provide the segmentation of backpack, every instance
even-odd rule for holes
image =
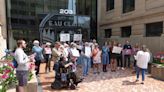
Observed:
[[[16,68],[18,67],[18,64],[15,58],[14,58],[12,62],[12,63],[15,69]]]

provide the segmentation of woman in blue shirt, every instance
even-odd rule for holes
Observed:
[[[107,68],[106,70],[107,67],[107,64],[109,64],[109,48],[107,42],[105,42],[105,44],[102,48],[102,60],[103,68],[103,72],[107,72]]]

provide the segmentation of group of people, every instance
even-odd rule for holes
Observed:
[[[82,74],[85,78],[88,75],[91,67],[93,68],[93,73],[95,74],[99,74],[101,70],[101,68],[103,72],[107,72],[108,66],[110,67],[112,72],[116,72],[117,69],[121,69],[123,70],[126,68],[130,68],[132,57],[134,61],[133,67],[134,65],[134,71],[136,72],[137,76],[136,82],[138,81],[139,75],[140,70],[142,70],[142,85],[144,82],[144,75],[146,68],[147,70],[147,65],[150,60],[151,55],[150,52],[146,46],[144,45],[140,47],[138,43],[133,47],[131,46],[129,41],[127,41],[123,46],[122,44],[117,42],[118,41],[112,41],[108,43],[106,41],[102,47],[100,47],[98,43],[94,40],[91,42],[84,42],[86,43],[80,42],[65,43],[63,42],[55,42],[54,46],[52,44],[48,42],[45,44],[41,46],[38,40],[33,41],[32,53],[35,53],[35,62],[28,57],[22,49],[26,48],[26,44],[24,40],[18,40],[17,45],[18,45],[18,47],[15,52],[15,58],[18,63],[17,72],[19,82],[19,86],[18,88],[19,90],[23,90],[23,85],[24,87],[27,83],[27,77],[28,73],[26,68],[28,61],[31,61],[35,63],[36,69],[36,75],[39,75],[40,65],[43,60],[46,64],[45,71],[47,73],[51,71],[51,61],[55,62],[54,63],[53,70],[57,71],[61,64],[57,62],[61,60],[61,56],[63,58],[62,60],[67,61],[74,61],[65,65],[68,66],[73,66],[72,68],[72,72],[76,73],[77,71],[77,66],[78,64],[82,66]],[[114,50],[117,46],[117,48],[122,48],[121,50],[116,53]],[[53,46],[52,48],[50,47]]]

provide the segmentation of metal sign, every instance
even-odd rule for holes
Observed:
[[[63,14],[73,14],[73,10],[65,9],[60,9],[60,12],[58,13]]]

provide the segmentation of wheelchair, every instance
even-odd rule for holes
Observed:
[[[76,88],[78,84],[78,83],[82,82],[83,79],[80,79],[75,72],[72,72],[72,66],[69,66],[65,68],[66,67],[63,67],[62,63],[62,59],[60,59],[59,62],[54,65],[54,69],[56,74],[55,75],[55,79],[53,83],[51,85],[52,90],[53,89],[57,89],[58,90],[59,89],[68,88],[72,90],[76,89]]]

